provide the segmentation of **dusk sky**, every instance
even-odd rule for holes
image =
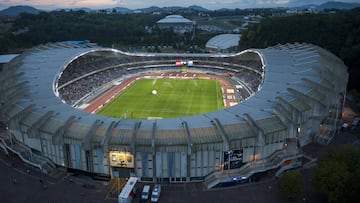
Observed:
[[[296,6],[308,4],[320,4],[325,2],[329,0],[182,0],[178,1],[170,0],[0,0],[0,9],[6,8],[10,6],[19,5],[27,5],[32,6],[39,9],[47,10],[51,10],[59,8],[75,8],[84,7],[96,9],[102,8],[125,7],[132,9],[140,8],[144,8],[152,6],[164,7],[169,6],[183,6],[198,5],[208,9],[233,8],[250,8],[269,7],[292,6]],[[360,0],[336,0],[342,2],[360,2]]]

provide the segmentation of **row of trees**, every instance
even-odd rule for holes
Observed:
[[[126,45],[131,44],[135,44],[141,41],[141,37],[145,35],[145,26],[150,26],[154,22],[161,16],[143,15],[110,15],[94,13],[89,13],[82,11],[69,12],[61,11],[56,11],[52,12],[42,12],[38,14],[34,14],[22,13],[13,25],[11,31],[15,31],[25,28],[29,28],[29,32],[15,36],[9,33],[2,39],[4,48],[10,49],[20,47],[31,47],[40,44],[50,42],[72,40],[89,40],[103,45],[110,46],[114,43]],[[1,49],[3,52],[7,50]]]
[[[136,47],[166,45],[182,50],[190,50],[194,47],[201,48],[193,51],[198,51],[205,47],[206,41],[218,33],[197,30],[194,38],[191,33],[184,35],[177,35],[171,29],[161,30],[153,27],[157,20],[163,18],[166,14],[155,15],[147,13],[137,14],[113,14],[89,13],[82,11],[67,12],[63,11],[54,11],[52,12],[42,12],[36,15],[23,13],[14,23],[10,31],[0,36],[0,54],[12,52],[20,48],[28,48],[40,44],[50,42],[72,40],[89,40],[103,46],[130,47]],[[347,11],[339,11],[335,14],[310,14],[281,17],[272,17],[266,18],[259,24],[252,26],[243,33],[239,45],[240,50],[248,48],[263,48],[281,43],[303,42],[316,44],[332,52],[341,58],[349,68],[350,78],[349,89],[360,87],[360,81],[356,79],[360,74],[360,26],[360,8]],[[284,12],[283,10],[266,9],[244,10],[236,9],[232,11],[218,11],[210,12],[210,16],[242,15],[253,12],[260,13],[264,16],[270,16],[271,13]],[[29,28],[28,32],[16,36],[11,33],[25,28]]]
[[[243,34],[239,44],[239,49],[242,50],[250,47],[261,48],[281,44],[299,42],[311,43],[324,48],[330,51],[341,58],[348,67],[350,75],[349,89],[357,88],[360,87],[360,83],[357,79],[360,74],[360,8],[347,11],[339,11],[335,14],[310,14],[268,18],[264,19],[260,24],[252,26]]]
[[[329,155],[323,160],[319,162],[318,166],[313,169],[314,183],[315,188],[326,193],[328,196],[328,202],[357,202],[360,198],[360,150],[350,145],[346,145],[329,152]]]
[[[206,41],[216,34],[198,30],[197,31],[194,39],[191,32],[186,35],[177,35],[171,29],[163,30],[154,27],[154,24],[166,14],[156,15],[145,13],[141,14],[114,14],[88,13],[84,11],[74,11],[70,12],[60,11],[54,11],[52,12],[42,12],[38,14],[34,14],[22,13],[14,23],[10,31],[0,38],[0,53],[12,52],[15,48],[28,48],[40,44],[51,42],[71,40],[89,40],[103,46],[110,47],[114,45],[121,47],[126,47],[166,45],[176,47],[180,49],[185,49],[194,45],[205,46]],[[12,32],[23,29],[28,28],[28,32],[13,36]]]
[[[327,157],[320,161],[319,161],[318,165],[313,168],[312,173],[313,179],[312,177],[313,188],[326,194],[328,198],[328,202],[340,203],[357,202],[360,198],[360,150],[350,145],[343,145],[332,150],[328,153]],[[278,182],[279,189],[287,198],[298,198],[304,196],[304,178],[300,172],[292,170],[284,173],[280,178]]]

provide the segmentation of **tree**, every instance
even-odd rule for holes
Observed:
[[[278,182],[278,186],[281,192],[282,193],[288,197],[289,199],[302,196],[304,192],[304,179],[302,175],[299,171],[293,170],[289,170],[291,171],[286,171],[280,178]]]
[[[313,183],[315,188],[327,194],[329,202],[356,202],[360,197],[360,150],[350,145],[344,145],[333,150],[329,152],[328,156],[323,160],[319,162],[318,166],[313,169]]]
[[[360,63],[359,57],[360,51],[360,8],[350,10],[338,11],[335,15],[324,13],[320,14],[294,15],[286,17],[277,17],[265,18],[258,24],[249,27],[242,35],[238,45],[239,50],[250,48],[264,48],[268,46],[273,46],[278,44],[293,43],[297,42],[302,43],[311,43],[322,47],[339,56],[349,68],[349,79],[348,88],[349,90],[354,89],[360,90],[360,80],[358,80],[360,73],[359,67]]]
[[[325,161],[320,163],[318,167],[314,168],[313,173],[314,177],[314,184],[315,188],[328,194],[328,201],[331,202],[338,202],[339,199],[341,199],[341,194],[345,192],[346,190],[346,183],[349,181],[350,175],[347,170],[345,164],[340,162],[335,162]]]

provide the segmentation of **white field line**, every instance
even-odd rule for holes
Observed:
[[[218,82],[216,82],[216,88],[215,89],[217,97],[216,96],[217,106],[218,111],[220,109],[219,104],[219,102],[217,98],[218,98],[218,94],[219,94],[217,90],[219,89],[217,89],[218,87]]]

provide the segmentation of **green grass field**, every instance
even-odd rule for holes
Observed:
[[[117,118],[138,119],[146,119],[150,117],[172,118],[177,117],[194,115],[218,110],[224,108],[220,83],[215,80],[189,79],[140,79],[130,86],[97,113],[98,114]],[[151,90],[156,90],[157,94],[153,95]]]

